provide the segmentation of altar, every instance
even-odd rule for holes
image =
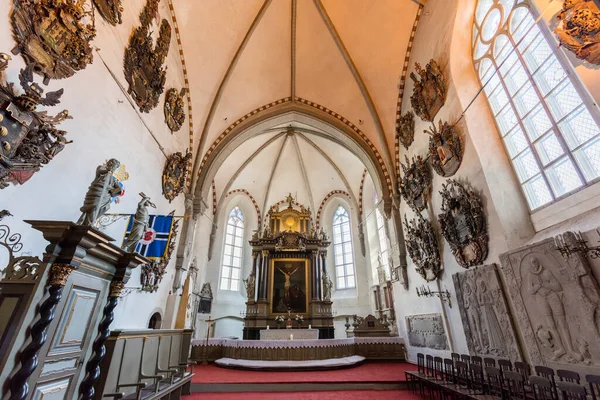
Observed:
[[[260,340],[313,340],[319,338],[319,329],[264,329],[260,331]]]

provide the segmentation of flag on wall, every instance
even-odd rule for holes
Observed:
[[[164,216],[160,215],[150,215],[148,227],[142,238],[136,247],[135,251],[148,258],[155,261],[160,261],[164,256],[171,237],[174,218],[173,215]],[[123,239],[123,243],[125,242],[132,228],[134,219],[134,215],[130,215],[126,231]]]

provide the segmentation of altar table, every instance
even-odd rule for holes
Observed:
[[[318,329],[264,329],[260,331],[260,340],[314,340],[318,339],[319,331]]]

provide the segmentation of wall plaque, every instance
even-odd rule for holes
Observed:
[[[496,265],[492,264],[471,269],[467,271],[454,274],[453,278],[456,296],[467,341],[468,348],[471,355],[499,357],[515,361],[521,359],[520,352],[513,325],[509,313],[503,289],[497,273]]]
[[[190,168],[189,163],[192,157],[192,153],[187,150],[185,157],[181,152],[177,152],[168,157],[163,171],[162,180],[162,186],[163,194],[170,202],[184,190],[185,186],[185,182]]]
[[[533,365],[548,365],[553,368],[577,370],[581,372],[598,374],[600,370],[600,294],[598,282],[592,272],[586,257],[580,253],[573,254],[569,257],[562,257],[551,238],[537,243],[507,252],[500,257],[503,268],[501,269],[516,316],[516,322],[521,332],[524,344]],[[567,231],[562,237],[567,241],[574,241],[574,235]]]
[[[433,168],[438,175],[445,177],[453,176],[459,168],[461,164],[463,156],[463,149],[460,138],[455,127],[450,125],[446,122],[439,120],[439,128],[436,129],[435,125],[429,130],[423,131],[430,135],[429,146],[429,157]]]
[[[97,8],[103,19],[110,23],[111,25],[115,26],[122,23],[122,16],[123,8],[121,4],[123,0],[93,0],[93,1]]]
[[[186,90],[184,87],[179,93],[176,89],[172,88],[167,91],[165,98],[164,111],[165,121],[170,130],[173,132],[180,130],[185,120],[184,97]]]
[[[446,93],[446,81],[440,68],[434,60],[430,60],[425,69],[422,68],[419,63],[415,63],[415,69],[420,78],[420,80],[414,72],[411,72],[410,76],[414,83],[413,93],[411,97],[411,104],[415,112],[422,120],[429,121],[433,121],[438,112],[445,103]]]
[[[417,214],[417,217],[408,221],[405,214],[404,218],[404,222],[407,235],[405,239],[408,254],[415,265],[418,273],[427,281],[431,281],[437,279],[441,273],[441,263],[437,238],[430,221]]]
[[[464,187],[455,180],[449,179],[442,186],[442,190],[439,192],[442,198],[442,213],[437,216],[444,237],[449,244],[458,264],[465,268],[481,264],[486,259],[488,252],[488,242],[487,225],[481,200],[475,192]]]
[[[600,64],[600,10],[597,4],[592,0],[570,0],[564,2],[561,10],[557,15],[557,19],[563,22],[554,31],[560,44],[574,53],[577,58],[584,60],[593,64]]]
[[[406,317],[406,323],[409,340],[410,345],[414,347],[424,347],[439,350],[446,350],[449,348],[447,339],[441,314],[425,314],[423,315],[412,315]]]
[[[401,165],[404,174],[399,183],[400,192],[407,203],[411,208],[417,212],[424,210],[427,206],[430,195],[432,183],[432,178],[428,167],[424,159],[420,156],[413,157],[411,163],[405,155],[406,165],[402,164]]]
[[[415,127],[414,114],[411,110],[405,114],[401,116],[398,125],[396,133],[398,137],[401,144],[408,150],[408,149],[414,140],[414,131]]]

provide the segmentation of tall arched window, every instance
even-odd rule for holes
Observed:
[[[530,10],[522,0],[479,0],[475,12],[473,32],[473,60],[503,141],[531,210],[537,209],[568,195],[572,192],[598,179],[600,175],[600,131],[595,111],[591,112],[582,98],[583,90],[574,78],[575,72],[558,50],[545,26],[538,26]]]
[[[224,252],[222,264],[222,271],[220,285],[220,290],[238,291],[240,282],[242,262],[244,227],[244,217],[240,208],[236,206],[231,211],[228,218],[226,226]]]
[[[333,233],[334,256],[336,279],[336,289],[345,289],[356,287],[353,257],[353,250],[350,226],[350,219],[347,211],[343,206],[338,206],[334,214],[332,223]]]

